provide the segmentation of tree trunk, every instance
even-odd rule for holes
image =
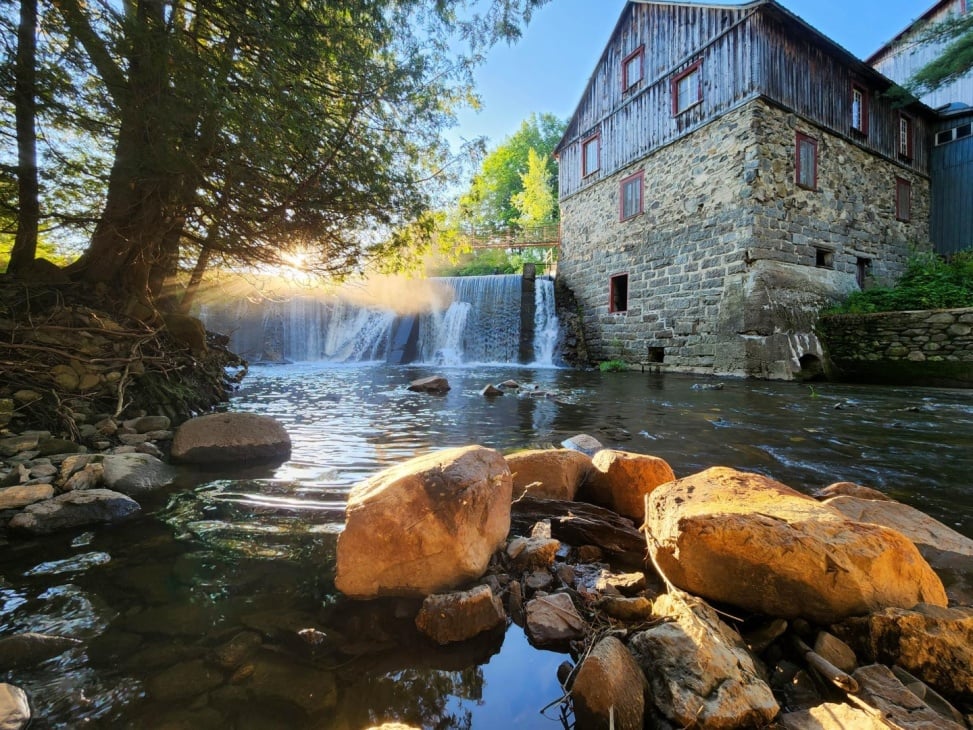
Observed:
[[[135,299],[151,303],[150,273],[161,260],[165,236],[175,223],[172,216],[172,192],[178,185],[179,168],[166,108],[169,96],[167,32],[161,0],[139,0],[136,4],[131,56],[128,68],[128,85],[119,99],[120,126],[114,161],[109,180],[105,207],[85,254],[69,269],[74,276],[89,283],[103,283],[121,301]]]
[[[16,274],[25,270],[34,260],[36,253],[40,213],[39,206],[39,190],[36,148],[36,50],[37,0],[21,0],[15,75],[15,110],[18,151],[18,194],[19,210],[17,231],[8,267],[8,273]]]
[[[200,251],[197,261],[180,304],[180,312],[188,315],[197,296],[206,270],[212,257],[212,249],[204,244]]]

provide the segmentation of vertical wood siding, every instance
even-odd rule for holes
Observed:
[[[863,65],[839,56],[823,39],[810,39],[808,30],[769,4],[749,9],[631,4],[627,6],[567,129],[559,154],[560,188],[562,199],[637,162],[648,154],[712,120],[746,100],[761,95],[877,153],[897,160],[898,112],[879,94],[887,85]],[[672,112],[671,79],[698,60],[702,60],[702,102],[675,117]],[[855,136],[851,129],[851,82],[870,91],[867,137]],[[928,172],[927,121],[920,115],[913,115],[914,139],[913,160],[904,163],[922,175]],[[622,60],[644,43],[645,49],[644,79],[633,89],[622,91]],[[601,166],[597,173],[583,177],[580,141],[596,131],[601,135]]]
[[[952,0],[943,3],[928,19],[921,21],[890,43],[869,61],[882,74],[898,83],[904,83],[919,69],[936,58],[948,44],[944,43],[935,43],[920,45],[915,42],[916,35],[929,24],[938,22],[953,14],[964,13],[967,0]],[[973,71],[956,81],[922,97],[920,101],[935,109],[955,101],[973,105]]]
[[[812,39],[787,30],[785,20],[762,13],[753,18],[757,27],[757,52],[761,57],[759,87],[766,96],[825,128],[850,139],[865,148],[891,159],[898,159],[899,122],[900,112],[882,95],[888,85],[875,82],[875,78],[861,67],[854,66],[838,58]],[[906,110],[913,124],[913,152],[911,161],[899,161],[920,174],[928,174],[928,121],[925,115]],[[863,137],[852,130],[852,83],[868,91],[868,135]]]
[[[930,216],[930,235],[939,253],[953,253],[973,247],[970,233],[973,229],[973,207],[969,182],[973,177],[973,135],[935,147],[931,151],[932,169],[936,183],[933,189]],[[945,120],[936,126],[936,131],[947,129],[973,121],[973,113]]]

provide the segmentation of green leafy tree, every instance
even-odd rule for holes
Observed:
[[[943,49],[937,57],[914,73],[905,85],[906,91],[918,97],[936,90],[966,75],[973,66],[973,13],[965,13],[950,16],[939,22],[930,25],[918,33],[913,42],[918,45],[931,44],[944,44]]]
[[[552,154],[565,129],[565,122],[550,114],[534,115],[523,121],[518,131],[508,138],[485,157],[468,190],[460,199],[461,220],[468,226],[479,227],[506,227],[517,225],[522,215],[514,201],[516,196],[524,192],[524,176],[529,174],[530,154],[532,149],[546,165],[548,170],[547,183],[552,200],[557,201],[557,164]],[[556,217],[557,208],[555,204],[552,209]]]
[[[551,184],[551,174],[548,162],[551,157],[542,157],[535,149],[531,148],[528,155],[528,164],[527,171],[521,175],[522,191],[513,195],[512,202],[519,213],[516,223],[523,227],[535,226],[550,223],[555,219],[557,204],[554,191]]]
[[[46,204],[75,208],[43,214],[91,233],[85,252],[67,272],[123,305],[137,300],[154,307],[182,262],[204,269],[213,264],[279,264],[299,248],[311,268],[338,276],[360,269],[370,259],[402,246],[427,244],[434,232],[428,212],[449,171],[448,149],[441,136],[458,106],[471,98],[471,68],[492,42],[516,38],[533,9],[547,0],[489,0],[476,15],[466,12],[464,0],[312,0],[308,2],[215,0],[202,4],[155,0],[108,1],[56,0],[39,8],[44,47],[38,47],[38,119],[40,180],[51,180],[55,171],[64,199],[42,198]],[[0,0],[5,59],[16,49],[13,3]],[[2,109],[3,135],[12,139],[12,106]],[[4,208],[19,210],[4,184]],[[110,160],[97,156],[98,149],[112,150]]]

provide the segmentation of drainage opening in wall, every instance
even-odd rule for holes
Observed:
[[[664,363],[665,351],[664,347],[648,347],[648,363]]]
[[[823,364],[820,358],[813,354],[805,354],[799,358],[800,371],[794,374],[796,378],[803,381],[815,381],[825,379],[825,374]]]

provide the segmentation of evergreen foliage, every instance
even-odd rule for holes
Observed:
[[[950,16],[921,30],[914,40],[916,44],[932,44],[943,45],[941,53],[933,60],[915,72],[905,85],[908,92],[918,97],[944,86],[964,76],[973,66],[973,13],[965,13]]]

